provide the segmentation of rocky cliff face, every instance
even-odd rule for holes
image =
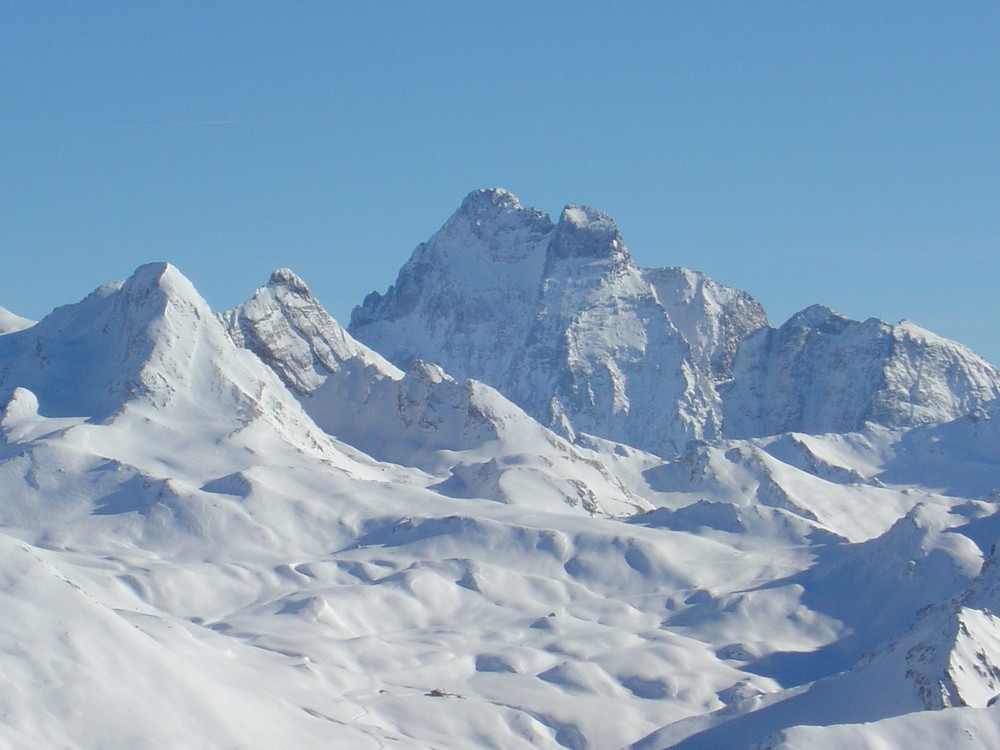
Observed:
[[[378,459],[425,470],[443,480],[437,485],[442,494],[491,498],[499,502],[528,504],[565,510],[567,505],[590,513],[628,514],[647,505],[624,486],[594,453],[573,445],[544,428],[494,389],[474,380],[456,381],[436,365],[413,359],[405,373],[353,338],[323,308],[300,278],[287,269],[279,269],[247,302],[219,316],[235,343],[255,353],[296,395],[306,412],[324,431]]]
[[[859,322],[848,319],[827,308],[816,305],[796,314],[778,329],[764,328],[744,339],[734,363],[733,380],[722,387],[727,436],[746,437],[793,431],[816,433],[856,431],[871,423],[900,428],[951,421],[1000,395],[1000,371],[962,345],[937,336],[906,321],[894,326],[876,319]]]
[[[540,421],[570,438],[582,432],[626,443],[669,457],[693,440],[760,436],[792,431],[817,433],[862,429],[867,422],[898,428],[951,420],[1000,394],[1000,372],[969,350],[905,322],[895,326],[874,319],[858,323],[820,306],[808,308],[777,329],[769,328],[763,308],[746,293],[723,286],[694,271],[678,268],[638,269],[612,219],[602,211],[569,204],[556,223],[501,189],[474,191],[438,233],[417,248],[385,295],[373,293],[353,312],[350,333],[401,367],[416,359],[436,362],[458,377],[473,377],[494,386]]]
[[[502,189],[473,192],[434,238],[418,247],[386,294],[372,294],[353,313],[350,332],[400,366],[415,358],[436,362],[457,376],[476,378],[493,385],[537,419],[568,436],[583,431],[664,454],[675,453],[691,440],[719,437],[721,408],[713,383],[727,376],[738,339],[767,322],[762,309],[747,295],[723,287],[698,274],[677,269],[645,271],[635,266],[613,220],[605,213],[584,206],[568,205],[556,224]]]

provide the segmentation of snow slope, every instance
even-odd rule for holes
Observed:
[[[17,331],[22,330],[34,324],[34,321],[19,316],[0,306],[0,335]]]
[[[696,712],[729,684],[750,677],[727,666],[699,642],[658,629],[665,593],[748,583],[776,561],[773,553],[734,578],[728,562],[736,550],[712,540],[591,517],[558,503],[558,512],[532,506],[530,494],[516,506],[433,491],[425,471],[379,463],[320,431],[268,366],[236,344],[181,275],[158,263],[55,313],[30,331],[6,340],[0,481],[5,489],[0,521],[11,555],[4,670],[19,677],[0,693],[17,719],[9,737],[15,745],[73,744],[80,737],[106,747],[234,746],[471,746],[501,743],[508,747],[617,746],[667,720]],[[157,716],[121,732],[124,716],[148,717],[154,679]],[[661,676],[698,674],[700,688]],[[801,566],[807,558],[790,547],[785,565]],[[94,709],[104,700],[116,702],[114,717]],[[96,366],[81,379],[74,374],[88,360]],[[51,705],[60,706],[61,718],[52,722]],[[54,688],[49,669],[62,670]]]
[[[576,446],[542,427],[493,389],[471,380],[459,384],[438,367],[415,360],[405,374],[356,341],[329,316],[302,281],[286,270],[280,270],[246,303],[222,316],[235,342],[252,350],[297,393],[306,412],[327,432],[377,458],[422,469],[437,477],[435,488],[443,494],[486,498],[510,504],[529,500],[532,507],[575,507],[590,513],[625,515],[651,506],[627,489],[596,453]]]
[[[691,272],[635,270],[609,218],[588,208],[568,207],[557,225],[495,190],[473,195],[430,251],[422,275],[446,275],[454,236],[509,270],[480,277],[480,296],[494,307],[534,269],[551,282],[534,288],[542,305],[506,330],[513,337],[530,316],[520,355],[563,341],[577,379],[551,384],[563,414],[561,437],[491,386],[413,357],[399,368],[343,331],[295,274],[281,269],[242,306],[216,315],[175,267],[157,262],[0,340],[0,742],[11,747],[192,748],[625,748],[871,747],[995,746],[999,731],[992,699],[1000,690],[1000,601],[994,545],[1000,534],[994,403],[951,419],[823,434],[792,432],[734,440],[698,433],[697,399],[669,404],[671,458],[578,431],[618,396],[651,411],[654,364],[679,351],[684,365],[663,386],[705,396],[705,414],[722,413],[720,394],[743,365],[743,344],[770,331],[752,299]],[[631,408],[607,423],[642,433],[645,416]],[[622,372],[621,390],[600,391],[600,364]],[[957,350],[926,338],[918,358],[950,357]],[[452,349],[488,361],[478,342],[455,335]],[[941,404],[975,403],[960,378]],[[556,377],[560,355],[549,370],[514,375],[537,384]],[[935,375],[973,370],[955,361]],[[461,260],[481,269],[484,258],[466,253]]]

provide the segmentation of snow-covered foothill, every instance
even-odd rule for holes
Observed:
[[[637,750],[668,748],[766,747],[786,730],[801,724],[831,725],[870,722],[951,705],[969,705],[949,698],[950,674],[965,673],[965,693],[979,697],[978,705],[987,705],[982,696],[994,686],[997,672],[972,669],[974,660],[956,665],[955,659],[982,652],[982,636],[974,648],[962,641],[969,638],[969,611],[956,604],[968,598],[967,590],[976,587],[983,553],[961,531],[965,517],[935,504],[916,507],[883,535],[866,543],[820,549],[817,563],[808,570],[771,585],[798,592],[797,601],[809,611],[829,618],[840,627],[828,643],[815,648],[778,651],[759,658],[754,651],[736,654],[746,670],[777,680],[785,689],[768,693],[740,711],[717,711],[664,727],[632,745]],[[735,620],[747,604],[731,604],[721,609],[726,619]],[[994,649],[992,630],[987,643]]]
[[[997,750],[1000,746],[1000,705],[984,709],[966,708],[909,713],[872,722],[826,726],[797,726],[779,733],[753,746],[752,750],[798,750],[803,747],[812,750],[840,750],[847,747],[856,750],[883,750],[887,748],[905,748],[909,750],[938,750],[945,747],[954,750]]]
[[[297,276],[281,269],[248,302],[221,316],[235,341],[260,356],[296,394],[307,412],[324,431],[376,458],[421,469],[436,477],[434,488],[447,495],[486,498],[506,503],[525,503],[537,508],[574,507],[589,513],[629,514],[650,505],[625,487],[604,464],[602,456],[572,444],[543,427],[493,389],[474,380],[459,383],[436,366],[414,360],[405,374],[350,336],[334,321]]]

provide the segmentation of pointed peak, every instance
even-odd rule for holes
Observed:
[[[496,213],[502,211],[514,211],[522,208],[520,201],[510,192],[501,188],[489,188],[471,191],[463,201],[458,213],[466,215],[472,215],[486,213]]]
[[[568,204],[563,210],[550,246],[550,255],[557,259],[574,257],[579,258],[628,258],[629,254],[613,219],[606,213],[588,206]]]
[[[136,330],[169,311],[174,322],[196,320],[213,316],[210,307],[191,282],[175,267],[168,263],[151,263],[139,267],[116,291],[108,295],[116,307],[123,307],[134,312],[124,318],[123,323]],[[179,312],[182,317],[175,317]]]
[[[301,294],[306,295],[311,295],[311,291],[301,278],[288,268],[280,268],[273,271],[267,284],[268,287],[284,287]]]
[[[211,310],[192,285],[176,268],[167,263],[152,263],[141,266],[123,283],[105,284],[79,302],[55,309],[23,338],[9,363],[14,376],[7,380],[7,385],[20,385],[36,393],[46,416],[85,416],[99,421],[113,417],[125,404],[141,398],[157,398],[160,405],[187,386],[194,363],[194,349],[212,340],[226,342],[222,329],[212,329],[215,322]]]
[[[466,196],[458,210],[445,225],[446,232],[462,227],[468,227],[475,236],[487,237],[514,229],[525,228],[540,234],[548,233],[553,227],[552,221],[548,216],[534,208],[523,206],[513,194],[501,188],[491,188],[474,191]]]
[[[172,276],[181,276],[180,272],[168,262],[152,262],[139,266],[133,273],[127,283],[132,283],[136,285],[159,285],[160,281],[165,279],[169,281]]]
[[[157,290],[167,297],[181,297],[200,304],[203,301],[191,282],[172,264],[165,262],[155,262],[139,266],[120,288],[128,299],[144,300],[149,297],[152,290]]]
[[[24,318],[13,313],[5,308],[0,307],[0,335],[11,333],[26,329],[35,325],[35,321]]]

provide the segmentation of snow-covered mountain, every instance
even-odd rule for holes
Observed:
[[[438,363],[453,374],[490,383],[540,421],[572,438],[578,431],[629,444],[669,457],[681,451],[690,440],[761,436],[790,431],[817,433],[852,431],[871,423],[894,427],[949,421],[1000,395],[1000,371],[964,347],[905,322],[892,326],[873,319],[859,324],[818,305],[801,312],[776,330],[769,327],[764,311],[751,297],[686,269],[641,269],[635,266],[611,217],[594,209],[570,204],[555,223],[502,189],[476,191],[429,241],[418,246],[385,295],[371,293],[352,315],[350,333],[403,367],[414,358]]]
[[[24,329],[34,324],[34,321],[19,316],[0,306],[0,335]]]
[[[572,438],[581,431],[662,454],[673,454],[691,440],[720,436],[720,405],[712,383],[728,371],[737,339],[766,323],[762,309],[749,298],[694,274],[643,271],[635,266],[613,221],[606,214],[586,207],[568,205],[556,224],[502,189],[472,192],[436,236],[419,246],[385,295],[371,294],[352,316],[350,333],[402,367],[415,358],[435,362],[456,376],[476,378],[497,388],[539,421]],[[671,294],[665,306],[657,294]]]
[[[177,268],[152,263],[37,322],[16,322],[0,332],[0,741],[3,747],[202,748],[645,748],[1000,748],[1000,563],[1000,435],[995,370],[965,349],[907,324],[857,323],[814,307],[774,330],[752,298],[686,269],[638,270],[607,215],[572,205],[555,224],[502,191],[480,191],[412,258],[386,296],[371,296],[353,318],[371,349],[336,324],[302,280],[284,268],[233,310],[215,314]]]
[[[219,503],[214,489],[269,463],[290,466],[318,463],[340,474],[375,477],[380,473],[366,456],[361,459],[319,429],[269,368],[254,356],[234,345],[203,299],[174,267],[160,263],[141,267],[127,282],[104,286],[79,303],[58,308],[33,327],[0,337],[0,401],[2,405],[0,483],[6,490],[0,514],[1,524],[33,530],[27,538],[34,541],[49,536],[86,539],[93,529],[86,517],[103,514],[127,522],[118,532],[147,544],[200,545],[206,538],[229,545],[255,544],[272,534],[233,503]],[[45,528],[36,528],[38,518],[45,518]]]
[[[742,341],[733,369],[734,378],[722,387],[727,435],[741,437],[796,431],[813,433],[858,431],[870,423],[896,428],[951,421],[1000,396],[1000,371],[964,346],[942,338],[905,320],[894,326],[873,318],[861,323],[846,318],[823,306],[813,306],[793,316],[778,329],[763,328]]]
[[[250,350],[274,370],[297,396],[308,414],[325,431],[379,459],[419,468],[438,477],[437,489],[446,494],[488,498],[507,503],[529,502],[534,507],[568,505],[592,513],[629,514],[650,508],[649,503],[627,489],[595,452],[573,445],[538,424],[492,388],[476,381],[457,382],[437,366],[415,360],[405,374],[350,336],[326,312],[301,280],[286,268],[275,272],[266,286],[257,290],[250,301],[221,316],[235,343]]]

